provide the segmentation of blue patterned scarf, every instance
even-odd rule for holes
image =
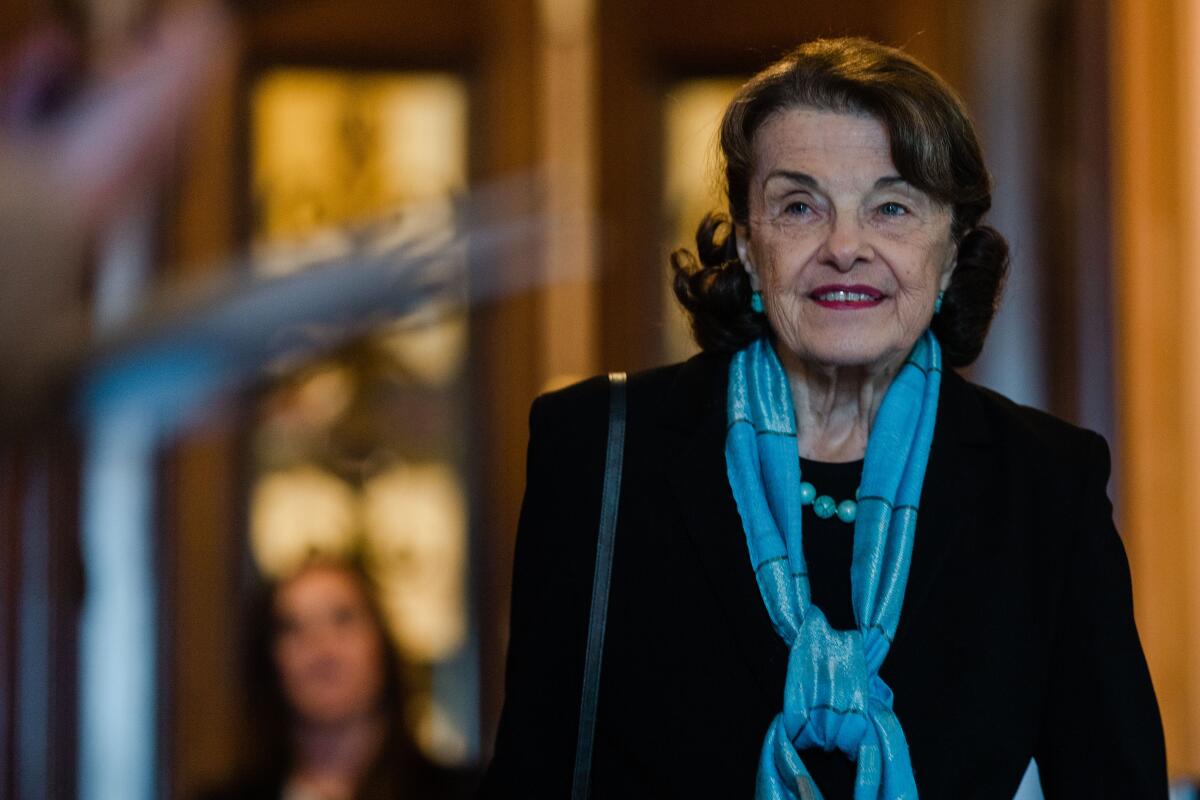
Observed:
[[[857,630],[835,631],[812,601],[802,545],[801,480],[792,396],[787,376],[767,337],[757,340],[733,356],[729,374],[726,455],[729,480],[745,531],[759,589],[775,629],[790,648],[782,711],[774,718],[762,746],[756,789],[757,800],[821,797],[798,752],[807,748],[838,749],[858,764],[854,800],[916,800],[917,791],[906,740],[892,706],[892,691],[878,675],[897,628],[909,570],[919,501],[934,430],[941,374],[941,350],[932,332],[923,334],[882,400],[868,439],[854,531],[851,588]]]

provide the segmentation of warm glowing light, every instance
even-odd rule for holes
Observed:
[[[682,246],[693,247],[696,227],[703,214],[711,210],[724,208],[718,153],[718,129],[724,109],[741,82],[727,77],[680,82],[667,95],[664,106],[664,213],[668,221],[665,248],[667,252]],[[685,320],[669,287],[664,293],[665,352],[670,360],[682,360],[697,352]]]
[[[280,69],[267,72],[256,85],[251,96],[253,188],[260,236],[266,240],[294,237],[320,227],[356,221],[404,203],[440,197],[461,189],[466,184],[466,89],[461,79],[439,74],[354,73],[342,70]]]
[[[251,498],[251,544],[254,557],[261,570],[269,576],[279,577],[290,573],[313,554],[343,556],[353,548],[357,525],[358,508],[352,487],[333,475],[309,464],[290,469],[269,473],[257,482]]]
[[[385,333],[383,341],[388,350],[409,375],[422,383],[433,386],[445,386],[459,375],[466,359],[468,340],[468,329],[467,320],[464,314],[445,315],[434,311],[428,320],[407,320],[389,333]]]
[[[447,464],[431,463],[398,466],[369,481],[363,491],[362,505],[368,560],[381,590],[381,600],[399,644],[411,656],[421,661],[443,660],[461,646],[466,636],[464,593],[466,554],[466,508],[464,492],[456,473]]]

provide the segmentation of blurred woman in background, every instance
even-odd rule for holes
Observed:
[[[236,798],[280,798],[284,800],[356,800],[468,796],[468,780],[432,765],[417,749],[404,723],[400,661],[365,573],[353,564],[321,559],[309,561],[290,576],[268,587],[252,622],[249,645],[249,717],[252,727],[241,777],[223,789],[204,796],[210,800],[232,800]]]

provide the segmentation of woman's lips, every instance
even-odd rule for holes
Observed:
[[[885,296],[879,290],[867,285],[828,285],[819,287],[810,292],[808,296],[819,305],[826,308],[841,310],[846,310],[868,308],[876,306],[883,302]]]

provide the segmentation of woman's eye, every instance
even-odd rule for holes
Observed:
[[[812,212],[812,208],[805,201],[791,201],[785,206],[784,211],[786,214],[797,215],[805,215]]]
[[[879,207],[880,213],[886,216],[901,216],[909,213],[907,208],[899,203],[895,202],[886,202]]]

